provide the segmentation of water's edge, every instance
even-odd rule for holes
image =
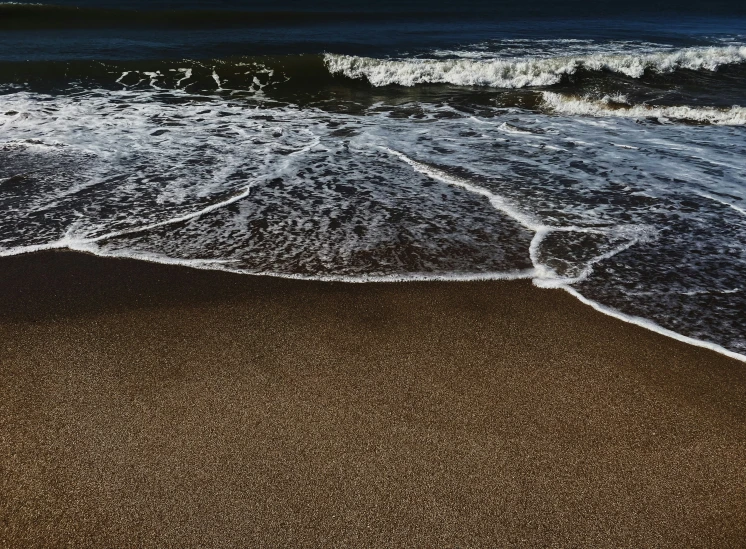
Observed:
[[[349,284],[383,283],[434,282],[451,282],[455,283],[487,281],[507,281],[533,278],[531,273],[517,273],[513,276],[495,272],[493,277],[489,273],[465,274],[442,276],[430,274],[412,274],[408,276],[358,277],[318,277],[268,272],[257,273],[249,272],[240,272],[205,263],[167,258],[141,257],[130,255],[124,257],[113,254],[106,254],[101,249],[68,247],[46,248],[30,251],[25,251],[14,255],[22,255],[45,252],[67,252],[87,254],[108,259],[127,259],[165,265],[184,267],[199,270],[224,272],[244,276],[270,277],[282,279]],[[746,355],[734,352],[714,343],[689,337],[662,327],[647,319],[626,314],[587,298],[568,284],[549,288],[534,284],[537,289],[564,290],[582,303],[600,313],[626,323],[634,325],[689,345],[706,349],[741,362],[746,363]]]

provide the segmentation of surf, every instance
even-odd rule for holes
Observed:
[[[481,86],[497,88],[511,88],[544,87],[559,84],[563,79],[580,71],[617,73],[631,78],[641,78],[646,72],[671,73],[681,70],[700,71],[714,71],[725,65],[746,63],[746,46],[713,47],[703,48],[685,48],[671,51],[631,54],[593,54],[582,56],[569,56],[512,58],[470,59],[462,57],[454,59],[379,59],[346,55],[326,54],[323,60],[331,74],[341,74],[352,79],[364,79],[375,87],[395,85],[408,87],[429,84],[449,84],[459,86]]]

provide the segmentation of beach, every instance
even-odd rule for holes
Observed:
[[[746,536],[746,368],[743,363],[602,315],[560,290],[541,290],[524,281],[372,283],[327,283],[235,274],[65,252],[48,252],[0,258],[0,547],[742,547]]]

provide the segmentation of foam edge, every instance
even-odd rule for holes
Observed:
[[[683,335],[663,327],[650,320],[640,317],[626,314],[587,298],[570,286],[565,285],[556,287],[564,290],[584,304],[589,306],[601,313],[627,323],[632,324],[687,344],[713,351],[730,358],[746,363],[746,355],[731,351],[717,344],[697,339]]]

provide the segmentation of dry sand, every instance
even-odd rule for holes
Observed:
[[[526,282],[427,283],[346,285],[242,276],[57,252],[1,259],[0,264],[0,546],[5,547],[676,547],[746,547],[746,365],[603,316],[560,291],[536,289]]]

